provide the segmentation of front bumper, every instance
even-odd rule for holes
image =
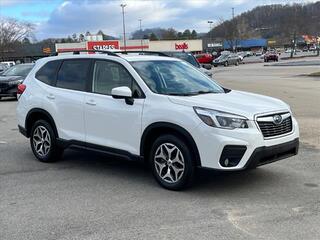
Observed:
[[[17,94],[17,85],[8,85],[4,86],[0,86],[0,97],[15,97]]]
[[[299,144],[299,138],[297,138],[293,140],[292,141],[277,145],[268,147],[262,147],[256,148],[247,162],[244,168],[254,168],[254,167],[274,162],[283,159],[293,156],[298,154]]]
[[[292,117],[292,132],[284,136],[276,137],[269,139],[265,139],[260,131],[256,126],[248,129],[243,129],[227,130],[209,127],[203,123],[198,126],[192,133],[200,155],[201,167],[227,171],[244,169],[265,164],[295,155],[297,155],[299,143],[299,128],[296,120]]]

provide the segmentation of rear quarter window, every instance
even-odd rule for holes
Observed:
[[[53,85],[54,84],[56,80],[57,72],[61,63],[61,60],[55,60],[57,61],[52,61],[48,62],[39,69],[35,76],[36,78],[37,79],[42,82],[49,85]]]

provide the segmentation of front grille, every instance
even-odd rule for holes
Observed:
[[[277,136],[289,133],[292,131],[292,117],[291,119],[290,113],[283,113],[279,114],[275,114],[266,116],[259,117],[257,118],[257,122],[262,133],[265,138]],[[274,123],[273,118],[276,115],[280,115],[283,119],[281,123],[279,124]]]
[[[1,83],[0,81],[0,89],[5,89],[9,87],[9,84],[7,83]]]

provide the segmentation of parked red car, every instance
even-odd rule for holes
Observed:
[[[274,61],[278,61],[278,54],[275,52],[267,52],[264,56],[264,62]]]
[[[200,64],[211,64],[213,60],[213,56],[211,54],[207,53],[203,53],[201,54],[196,54],[195,56]]]

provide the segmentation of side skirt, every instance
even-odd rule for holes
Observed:
[[[64,148],[64,149],[69,148],[73,148],[91,150],[91,151],[100,152],[109,155],[127,159],[127,160],[134,161],[143,161],[143,157],[136,155],[124,150],[108,147],[84,142],[75,140],[66,140],[59,138],[57,138],[57,142],[58,146]]]

